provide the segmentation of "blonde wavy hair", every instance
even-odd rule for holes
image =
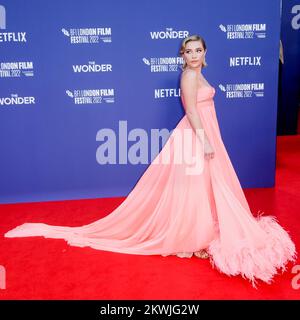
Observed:
[[[203,47],[206,52],[206,44],[204,39],[198,35],[192,35],[187,37],[182,41],[179,53],[181,57],[184,53],[187,43],[191,41],[201,41]],[[182,70],[185,70],[187,66],[186,62],[184,60],[184,64],[182,66]],[[202,66],[203,67],[207,67],[208,65],[205,60],[205,57]]]

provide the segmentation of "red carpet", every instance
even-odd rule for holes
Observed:
[[[123,198],[103,199],[0,205],[1,224],[0,229],[0,264],[6,268],[6,290],[0,289],[0,299],[300,299],[300,288],[297,290],[292,288],[292,278],[296,275],[291,273],[291,264],[283,275],[276,275],[274,284],[268,285],[260,282],[257,290],[248,282],[240,277],[228,277],[213,269],[208,261],[196,258],[184,259],[173,257],[129,255],[68,246],[64,240],[46,239],[41,237],[6,239],[2,234],[23,222],[41,222],[57,225],[77,226],[91,222],[105,216],[122,202]],[[279,223],[289,231],[299,252],[300,244],[300,218],[299,214],[300,200],[299,194],[300,186],[300,136],[277,136],[277,157],[276,188],[250,189],[244,190],[253,212],[260,210],[278,217]]]

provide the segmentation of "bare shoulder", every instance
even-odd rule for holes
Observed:
[[[196,79],[197,77],[197,72],[195,70],[189,69],[187,69],[183,71],[181,76],[182,80],[183,78],[186,79]]]
[[[196,71],[191,69],[187,69],[183,71],[181,75],[181,82],[184,83],[192,84],[193,83],[197,83],[198,76]]]

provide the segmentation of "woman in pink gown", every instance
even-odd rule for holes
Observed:
[[[185,61],[181,78],[181,96],[185,114],[179,122],[160,152],[149,166],[127,197],[115,210],[103,218],[89,224],[77,227],[53,226],[41,223],[26,223],[6,233],[5,237],[17,237],[40,236],[51,238],[65,239],[70,245],[129,254],[189,257],[209,258],[212,265],[216,267],[219,271],[228,275],[240,275],[250,280],[255,287],[256,279],[270,283],[279,269],[285,270],[288,262],[296,259],[295,245],[288,234],[277,222],[274,216],[253,216],[222,140],[218,124],[214,103],[215,88],[209,85],[201,73],[202,67],[206,65],[205,59],[206,49],[205,41],[196,35],[183,40],[180,52]],[[199,170],[184,161],[175,161],[176,156],[186,153],[188,158],[196,160]],[[191,132],[189,141],[177,139],[186,132]]]

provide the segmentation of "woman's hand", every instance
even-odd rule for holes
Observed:
[[[208,139],[205,136],[204,141],[204,155],[205,159],[212,159],[214,156],[214,150],[211,145]]]

